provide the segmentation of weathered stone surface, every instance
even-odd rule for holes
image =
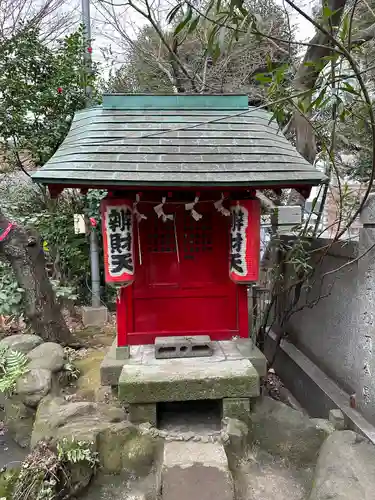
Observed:
[[[189,442],[169,442],[165,444],[163,465],[161,476],[161,500],[190,500],[194,499],[205,500],[233,500],[234,494],[232,478],[228,468],[227,459],[224,449],[221,444],[207,443],[208,444]]]
[[[280,402],[267,397],[262,397],[255,405],[250,417],[250,437],[251,441],[262,449],[272,454],[284,457],[298,465],[315,464],[317,457],[320,447],[328,435],[327,430],[319,426],[301,412],[295,410]]]
[[[42,338],[36,335],[26,334],[18,334],[7,337],[0,341],[0,347],[8,347],[23,353],[25,354],[32,350],[38,346],[43,343]]]
[[[222,411],[223,418],[231,418],[240,420],[246,423],[248,422],[250,414],[250,398],[225,398],[222,400],[223,408],[223,413]]]
[[[243,357],[249,359],[257,371],[260,377],[265,377],[267,374],[267,360],[264,354],[256,347],[251,339],[240,338],[234,341],[237,349]]]
[[[225,425],[222,433],[225,448],[231,470],[235,469],[238,463],[245,455],[249,447],[248,438],[249,431],[248,427],[243,421],[231,418],[224,419]]]
[[[161,449],[161,442],[150,435],[133,434],[132,438],[126,442],[122,450],[121,459],[122,457],[122,470],[123,470],[135,475],[142,476],[146,475],[150,470],[157,459]]]
[[[84,495],[79,497],[83,500],[153,500],[157,498],[157,482],[156,475],[153,471],[145,478],[129,478],[129,474],[103,474],[98,472]]]
[[[148,422],[153,426],[157,426],[157,405],[154,403],[149,403],[145,404],[129,404],[129,416],[131,423],[138,424]]]
[[[333,424],[328,420],[320,418],[314,418],[310,419],[312,423],[314,423],[317,429],[321,429],[325,432],[327,436],[331,435],[335,430],[335,428]]]
[[[48,394],[51,388],[52,378],[51,370],[39,368],[34,368],[27,371],[23,376],[19,378],[16,384],[16,392],[26,405],[35,408],[44,396]]]
[[[220,363],[209,363],[210,358],[195,358],[193,359],[165,360],[155,360],[159,363],[149,365],[125,364],[122,370],[119,382],[119,400],[131,403],[152,403],[160,401],[178,401],[208,399],[220,399],[228,397],[254,397],[259,395],[259,374],[248,360],[242,359],[231,361],[224,361]]]
[[[94,450],[98,452],[102,471],[110,473],[118,473],[124,470],[134,473],[144,472],[146,462],[148,467],[152,464],[157,447],[158,441],[150,436],[141,436],[138,430],[129,422],[125,420],[125,415],[122,409],[105,404],[89,402],[81,402],[67,403],[61,398],[54,398],[47,396],[41,403],[38,408],[32,435],[31,446],[35,446],[37,442],[43,439],[51,439],[55,441],[64,437],[91,442]]]
[[[213,352],[213,347],[209,336],[203,335],[195,336],[185,337],[181,336],[159,337],[155,339],[155,358],[160,359],[182,358],[212,356]]]
[[[325,442],[320,451],[315,473],[312,490],[308,500],[373,500],[375,493],[375,447],[364,439],[363,437],[351,431],[335,431]]]
[[[29,368],[41,368],[49,370],[55,372],[61,370],[64,364],[64,351],[61,345],[51,342],[47,342],[38,346],[32,350],[28,354],[28,358],[30,359]]]
[[[110,386],[101,386],[100,370],[100,366],[104,356],[103,350],[95,350],[82,359],[75,360],[74,364],[80,371],[80,376],[76,383],[77,388],[76,395],[81,400],[99,402],[114,403],[117,395],[117,390],[115,395]]]
[[[82,321],[85,326],[103,326],[107,323],[108,319],[108,311],[106,307],[102,306],[97,307],[93,307],[89,306],[90,307],[82,307]]]
[[[97,439],[97,450],[99,454],[102,472],[107,473],[114,473],[125,472],[138,475],[143,475],[148,473],[152,466],[156,457],[158,447],[160,443],[150,435],[141,435],[136,428],[127,422],[123,421],[118,423],[114,423],[99,431]]]
[[[62,398],[56,398],[49,396],[42,400],[38,408],[32,435],[31,444],[32,448],[39,441],[43,439],[52,439],[67,436],[75,436],[75,433],[79,434],[82,440],[87,440],[94,441],[98,431],[104,429],[108,424],[118,422],[124,420],[124,412],[119,408],[115,408],[108,405],[90,402],[67,402]]]
[[[343,413],[340,409],[331,409],[329,412],[329,416],[328,418],[336,430],[344,430],[346,427],[345,421],[345,417]]]
[[[116,347],[116,359],[119,360],[124,360],[129,359],[130,355],[130,346],[123,346],[119,347]]]
[[[100,376],[101,384],[105,386],[107,385],[112,386],[117,386],[121,372],[126,360],[117,358],[117,341],[115,341],[109,349],[107,353],[101,363],[100,368]]]
[[[5,423],[8,430],[14,441],[24,448],[29,447],[35,415],[35,410],[25,405],[18,396],[14,396],[11,398],[6,398],[4,402],[5,416]]]

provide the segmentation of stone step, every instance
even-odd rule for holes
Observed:
[[[181,442],[165,442],[163,464],[161,469],[160,486],[160,500],[234,500],[234,490],[232,476],[229,470],[226,454],[223,445],[219,443]]]

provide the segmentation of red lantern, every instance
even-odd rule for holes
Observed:
[[[234,201],[231,204],[232,223],[231,226],[231,238],[230,279],[239,284],[247,284],[255,282],[259,279],[260,249],[260,203],[258,199]]]
[[[106,282],[111,282],[120,283],[124,285],[129,285],[134,281],[135,275],[133,251],[133,203],[129,200],[109,198],[104,198],[101,203],[102,226],[104,255],[105,275]]]

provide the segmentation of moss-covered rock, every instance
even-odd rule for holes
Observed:
[[[322,426],[320,422],[318,424],[303,413],[293,409],[283,403],[272,399],[268,397],[264,397],[257,402],[250,416],[250,439],[253,444],[257,445],[262,449],[272,454],[284,457],[297,465],[308,465],[315,464],[320,447],[330,433],[329,429]]]
[[[42,398],[50,392],[52,383],[52,374],[50,370],[39,368],[32,368],[17,380],[16,388],[16,392],[25,404],[33,408],[36,408]]]
[[[131,426],[126,422],[119,422],[112,425],[100,431],[99,430],[97,441],[97,450],[99,454],[99,458],[101,465],[102,472],[107,473],[117,473],[121,472],[123,468],[122,461],[122,454],[127,442],[137,435],[137,431],[135,427]]]
[[[85,358],[75,361],[75,366],[80,370],[80,376],[75,385],[77,389],[74,397],[77,401],[79,399],[87,401],[100,402],[109,402],[114,403],[116,402],[116,398],[110,387],[105,387],[101,386],[100,373],[100,366],[105,354],[105,350],[96,350],[89,353]]]
[[[158,459],[158,454],[161,449],[161,442],[148,435],[144,435],[136,434],[124,444],[122,451],[122,469],[137,476],[143,476],[149,473],[153,465]]]
[[[48,396],[41,403],[37,411],[31,442],[32,447],[42,440],[47,440],[57,441],[65,437],[69,439],[73,438],[78,441],[86,441],[92,443],[93,451],[97,451],[103,472],[118,473],[124,470],[138,474],[148,471],[155,458],[159,442],[150,436],[141,436],[137,428],[125,419],[124,411],[120,408],[106,404],[90,402],[67,402],[60,398],[53,398]]]
[[[5,423],[8,430],[14,441],[24,448],[28,447],[30,443],[35,415],[35,410],[25,405],[17,395],[10,398],[6,398],[4,403],[5,417]]]
[[[37,335],[29,334],[16,334],[6,337],[0,341],[0,347],[10,348],[19,352],[26,354],[39,345],[43,343],[42,338]]]

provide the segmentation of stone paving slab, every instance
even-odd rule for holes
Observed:
[[[161,500],[190,500],[194,499],[205,500],[234,500],[234,491],[232,477],[228,467],[227,458],[222,444],[215,443],[171,442],[165,444],[163,464],[161,475]]]
[[[119,399],[127,403],[148,403],[210,399],[221,399],[229,397],[259,397],[260,390],[259,375],[249,360],[242,359],[219,362],[207,362],[207,358],[196,358],[195,359],[157,360],[158,364],[124,364],[119,381]]]

